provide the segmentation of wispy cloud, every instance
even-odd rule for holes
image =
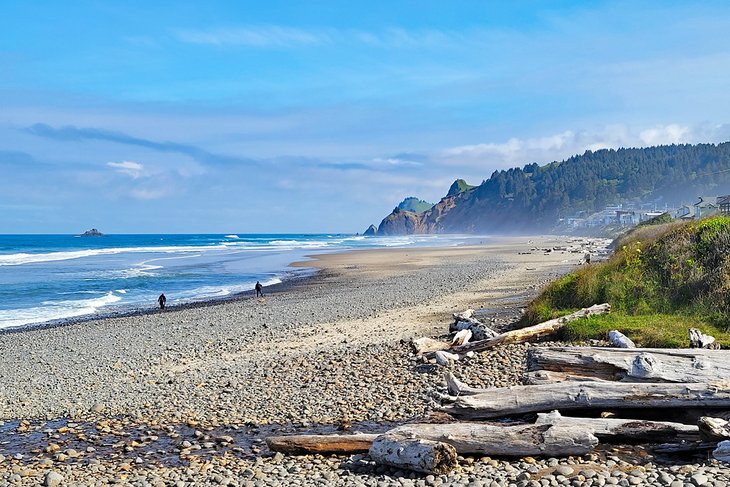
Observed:
[[[142,173],[144,169],[143,165],[139,163],[131,161],[123,161],[121,162],[107,162],[107,166],[113,168],[116,172],[130,176],[134,179],[138,179]]]
[[[58,128],[42,123],[38,123],[26,128],[27,132],[37,136],[59,140],[69,141],[100,140],[148,148],[162,152],[170,152],[184,154],[202,163],[221,164],[254,164],[254,159],[212,153],[195,146],[171,142],[160,142],[128,135],[123,133],[94,128],[80,128],[73,126],[66,126]]]
[[[233,45],[266,48],[275,48],[324,44],[331,40],[330,36],[324,32],[315,32],[297,28],[269,25],[261,26],[243,26],[228,28],[216,28],[208,30],[187,29],[174,31],[176,38],[185,43],[220,46],[227,45]]]

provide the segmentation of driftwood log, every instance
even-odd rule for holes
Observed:
[[[450,444],[413,438],[407,438],[399,435],[386,433],[377,437],[373,442],[369,450],[369,455],[371,459],[378,463],[420,472],[437,474],[446,473],[452,470],[458,465],[456,450]]]
[[[715,338],[709,335],[704,334],[699,330],[694,328],[690,328],[688,332],[690,345],[690,348],[700,348],[715,349],[719,349],[718,345]]]
[[[720,418],[710,417],[701,417],[698,421],[698,425],[701,437],[706,440],[730,440],[730,422]]]
[[[608,332],[608,337],[609,343],[612,347],[621,348],[637,348],[633,341],[623,334],[617,330],[613,330]]]
[[[695,425],[688,425],[680,423],[629,419],[603,418],[586,418],[562,416],[557,410],[549,413],[539,413],[535,425],[546,424],[578,428],[590,431],[601,441],[611,443],[632,442],[665,442],[677,440],[690,441],[698,441],[700,437],[700,428]]]
[[[465,353],[471,351],[480,351],[488,349],[501,344],[517,343],[521,343],[545,336],[553,334],[569,322],[581,318],[593,315],[603,314],[610,311],[610,305],[606,303],[604,304],[596,305],[578,311],[563,317],[551,320],[532,326],[503,333],[494,337],[476,341],[451,349],[457,353]]]
[[[456,333],[452,339],[451,346],[457,346],[462,345],[468,343],[471,339],[473,334],[471,329],[465,329]]]
[[[730,378],[730,351],[698,349],[654,349],[642,348],[632,349],[585,347],[541,347],[528,350],[527,371],[547,371],[558,372],[575,376],[588,376],[601,379],[628,382],[674,382],[678,383],[699,382],[711,382],[725,378]]]
[[[591,381],[596,382],[607,381],[604,379],[586,376],[577,375],[567,372],[558,372],[543,370],[538,370],[536,371],[526,372],[523,377],[523,383],[525,384],[534,385],[570,381]]]
[[[474,313],[474,309],[467,309],[465,312],[453,313],[454,321],[450,326],[449,331],[453,333],[458,331],[469,330],[473,333],[473,338],[476,340],[484,340],[498,335],[498,333],[480,321],[473,317]]]
[[[297,435],[279,436],[267,437],[266,442],[270,450],[280,452],[292,454],[323,454],[327,453],[344,454],[363,452],[368,451],[372,443],[379,435],[377,434],[369,434],[360,433],[356,434],[309,435]]]
[[[444,350],[448,350],[450,347],[449,343],[438,340],[431,338],[425,337],[421,337],[423,338],[414,339],[412,343],[415,350],[418,355],[433,352]]]
[[[730,385],[726,383],[705,384],[701,383],[638,383],[577,381],[538,385],[518,386],[487,389],[480,393],[472,395],[463,395],[455,399],[452,405],[442,406],[441,410],[449,414],[466,419],[485,419],[555,410],[650,408],[676,408],[697,407],[730,408]]]

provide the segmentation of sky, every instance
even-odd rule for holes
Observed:
[[[477,185],[497,170],[535,162],[544,164],[589,150],[677,143],[722,142],[730,139],[730,3],[657,1],[351,1],[49,1],[3,0],[0,18],[0,233],[78,233],[93,226],[108,233],[354,233],[376,224],[407,195],[437,202],[457,177]]]

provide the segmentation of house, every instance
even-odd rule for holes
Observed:
[[[677,209],[675,213],[674,218],[677,219],[687,220],[695,218],[694,217],[694,215],[690,207],[686,205],[684,205]]]
[[[723,196],[719,196],[717,197],[717,201],[716,203],[718,207],[720,212],[724,214],[730,214],[730,195],[727,195]]]
[[[719,210],[717,203],[718,197],[700,196],[698,202],[694,204],[695,210],[695,218],[699,219],[705,216],[711,215],[718,212]]]

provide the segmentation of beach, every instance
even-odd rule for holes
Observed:
[[[578,458],[505,460],[485,458],[462,459],[462,467],[452,474],[434,477],[375,466],[364,455],[287,457],[268,453],[262,440],[266,434],[301,431],[372,430],[432,415],[434,393],[443,391],[443,369],[416,357],[409,342],[416,337],[446,335],[452,312],[475,308],[498,330],[513,324],[528,301],[547,281],[579,265],[584,254],[549,249],[567,247],[567,237],[514,237],[482,245],[435,248],[380,249],[327,254],[294,265],[318,268],[316,276],[286,285],[265,289],[263,300],[247,295],[229,301],[9,333],[0,334],[0,414],[3,421],[0,469],[0,485],[30,485],[61,477],[65,483],[88,485],[103,482],[136,485],[505,485],[572,485],[570,472],[592,481],[581,485],[657,483],[700,475],[727,481],[728,472],[711,465],[658,466],[647,455],[606,450]],[[510,345],[480,354],[457,368],[459,377],[473,386],[507,386],[521,383],[526,345]],[[554,472],[562,465],[564,474]]]

